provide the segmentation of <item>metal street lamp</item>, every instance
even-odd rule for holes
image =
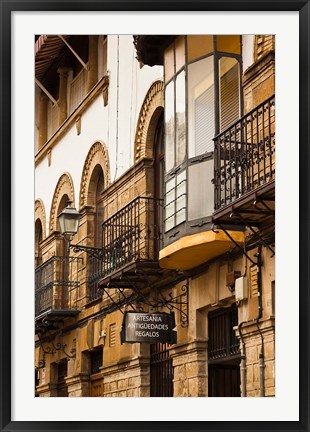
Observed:
[[[70,248],[71,238],[77,233],[79,225],[80,214],[75,208],[71,207],[71,201],[68,201],[67,206],[63,210],[57,217],[59,222],[61,233],[65,239],[66,245],[66,249],[64,262],[63,277],[62,296],[62,300],[64,305],[71,304],[71,292],[69,278],[70,254]]]
[[[74,252],[84,251],[88,254],[96,257],[101,258],[103,254],[103,249],[89,246],[85,246],[81,245],[71,244],[71,238],[78,232],[80,217],[80,213],[73,207],[71,207],[71,201],[68,201],[67,205],[59,215],[57,216],[60,226],[61,233],[64,237],[66,241],[67,245],[67,252],[69,253],[70,248],[72,248]]]
[[[68,201],[67,206],[63,210],[58,216],[58,218],[60,226],[61,234],[65,237],[69,239],[77,233],[79,227],[80,213],[73,207],[71,207],[71,201]]]

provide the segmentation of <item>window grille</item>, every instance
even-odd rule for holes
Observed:
[[[90,354],[91,370],[91,375],[99,373],[103,363],[103,353],[102,349],[98,349],[96,350],[91,352]]]
[[[67,360],[64,360],[57,364],[57,376],[58,380],[57,381],[57,385],[58,397],[67,397],[68,395],[68,388],[66,384],[65,379],[67,375]]]
[[[167,344],[157,343],[150,346],[151,353],[150,364],[150,376],[151,380],[150,397],[173,397],[173,373],[172,360],[169,354],[169,345]]]
[[[218,310],[209,314],[209,334],[208,351],[209,361],[218,361],[224,359],[228,359],[240,355],[240,351],[239,342],[235,334],[233,327],[238,325],[238,311],[235,305],[230,308]]]

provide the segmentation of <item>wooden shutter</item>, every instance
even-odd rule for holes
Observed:
[[[200,155],[208,151],[213,151],[214,124],[214,84],[196,98],[194,103],[195,105],[195,155]]]
[[[238,120],[239,116],[239,67],[238,62],[222,76],[220,80],[220,114],[221,132],[234,122]]]

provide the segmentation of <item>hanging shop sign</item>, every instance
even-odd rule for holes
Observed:
[[[175,322],[174,313],[158,313],[132,312],[129,311],[124,313],[121,335],[121,343],[157,343],[155,342],[175,344],[177,340],[177,332],[172,330],[175,326]]]

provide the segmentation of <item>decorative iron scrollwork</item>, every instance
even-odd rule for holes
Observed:
[[[38,334],[39,344],[42,350],[43,354],[43,359],[39,361],[39,366],[37,367],[41,367],[41,368],[45,366],[45,356],[49,354],[53,356],[56,352],[61,350],[69,360],[70,359],[76,358],[76,348],[75,346],[71,349],[69,354],[66,350],[68,344],[64,343],[63,342],[63,334],[61,330],[58,334],[59,338],[60,338],[60,342],[55,343],[54,339],[57,334],[55,335],[51,335],[48,341],[45,342],[49,345],[44,346],[43,342],[40,336],[40,334]]]

